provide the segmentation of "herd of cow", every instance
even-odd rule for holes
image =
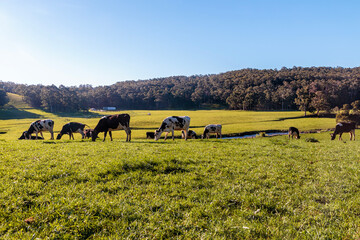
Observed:
[[[88,125],[76,122],[71,122],[64,125],[61,130],[56,139],[60,139],[64,134],[68,134],[70,138],[74,138],[73,133],[79,133],[82,135],[82,139],[87,138],[91,138],[93,142],[97,139],[100,132],[104,132],[104,142],[108,132],[111,140],[113,140],[112,135],[112,131],[124,129],[127,136],[126,141],[131,141],[130,118],[130,114],[119,114],[115,115],[110,115],[102,117],[94,129],[91,129]],[[169,132],[172,132],[172,138],[174,141],[174,130],[182,130],[182,137],[186,140],[189,138],[196,138],[196,132],[189,130],[190,122],[190,117],[186,116],[173,116],[164,119],[159,129],[155,130],[155,132],[147,133],[147,137],[151,136],[156,140],[160,139],[162,133],[165,132],[165,141]],[[51,135],[51,140],[54,139],[54,134],[53,129],[54,125],[54,121],[49,119],[39,120],[32,123],[27,131],[24,131],[19,139],[44,139],[42,132],[47,130]],[[217,137],[222,137],[221,132],[222,126],[217,124],[210,124],[205,127],[202,137],[209,138],[211,133],[215,133]],[[36,136],[31,136],[34,132]],[[40,132],[41,137],[38,136]],[[87,126],[89,129],[85,129]]]
[[[125,141],[131,141],[130,118],[130,114],[118,114],[116,115],[110,115],[102,117],[94,129],[91,129],[88,125],[76,122],[71,122],[64,125],[61,130],[56,139],[60,139],[64,134],[68,134],[70,138],[74,138],[73,133],[79,133],[82,135],[82,139],[87,138],[91,138],[93,142],[97,139],[100,132],[104,132],[104,136],[103,140],[104,142],[108,132],[112,142],[112,131],[120,130],[123,129],[127,136]],[[160,127],[154,132],[146,132],[146,138],[152,138],[156,140],[160,139],[162,133],[165,132],[165,141],[170,131],[172,134],[172,138],[174,141],[174,131],[178,130],[182,131],[182,138],[186,140],[189,138],[197,138],[196,132],[189,130],[190,122],[190,117],[186,116],[172,116],[164,119]],[[49,119],[39,120],[32,123],[27,131],[24,131],[19,139],[44,139],[42,132],[47,130],[51,135],[51,139],[54,139],[53,126],[54,128],[54,121]],[[339,134],[339,140],[341,140],[342,133],[346,132],[350,132],[350,140],[355,140],[355,132],[356,124],[352,122],[350,123],[343,122],[336,124],[335,130],[333,134],[331,134],[331,140],[334,140],[337,134]],[[210,124],[205,127],[201,138],[209,138],[211,133],[216,134],[216,138],[221,137],[222,125],[218,124]],[[300,133],[298,129],[294,127],[289,127],[288,136],[293,138],[300,139]],[[34,132],[36,136],[31,136]],[[41,137],[37,136],[39,132]],[[85,129],[87,126],[89,129]]]

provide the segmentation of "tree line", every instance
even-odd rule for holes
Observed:
[[[352,68],[312,67],[306,68],[300,67],[284,68],[279,70],[275,69],[260,70],[256,69],[245,69],[210,75],[176,76],[146,80],[116,82],[114,85],[94,87],[90,85],[84,85],[67,87],[62,85],[58,87],[54,85],[49,86],[20,84],[0,81],[0,89],[25,96],[24,100],[33,107],[40,108],[52,112],[71,112],[93,108],[99,109],[110,106],[121,110],[132,109],[156,110],[161,109],[210,109],[217,108],[251,110],[294,110],[298,109],[309,112],[329,111],[336,107],[340,108],[345,104],[349,104],[360,99],[360,67]]]

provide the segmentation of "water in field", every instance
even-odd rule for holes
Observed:
[[[258,136],[258,134],[252,134],[248,135],[239,136],[231,137],[223,137],[223,139],[239,139],[250,138],[254,138]],[[275,132],[271,133],[266,133],[266,136],[270,137],[273,136],[286,135],[289,133],[285,132]]]

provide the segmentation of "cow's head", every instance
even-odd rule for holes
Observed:
[[[19,140],[24,139],[26,139],[27,130],[26,132],[25,130],[19,138],[18,137]]]
[[[26,131],[22,134],[24,134],[25,139],[31,139],[31,133],[28,131]]]
[[[93,130],[91,134],[92,141],[93,141],[97,140],[95,139],[98,138],[98,131],[94,130]]]
[[[208,132],[209,134],[209,129],[207,128],[205,128],[203,134],[202,133],[201,138],[202,140],[205,136],[206,139]]]
[[[334,140],[336,136],[334,133],[330,133],[331,139],[332,140]]]
[[[162,132],[162,130],[161,129],[157,129],[156,131],[155,129],[154,136],[155,141],[159,140],[161,136]]]
[[[59,140],[61,139],[62,135],[60,132],[59,134],[58,134],[56,139]]]

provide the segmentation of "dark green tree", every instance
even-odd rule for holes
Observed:
[[[9,98],[8,98],[5,90],[4,89],[0,89],[0,107],[2,107],[9,102]]]

